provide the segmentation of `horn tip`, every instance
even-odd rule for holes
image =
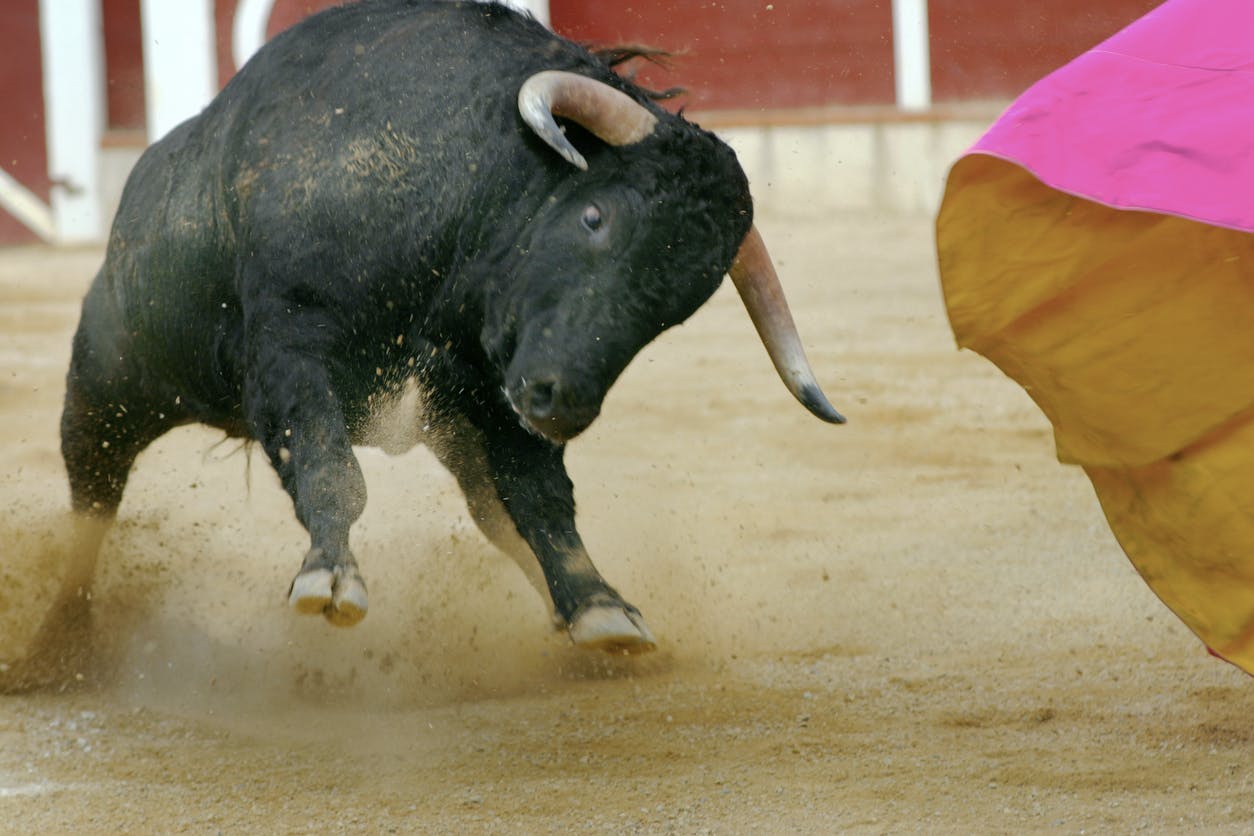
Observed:
[[[845,424],[847,419],[833,407],[821,390],[815,385],[803,385],[799,393],[799,401],[815,416],[826,422],[834,424]]]

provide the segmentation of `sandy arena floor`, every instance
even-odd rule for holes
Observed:
[[[545,609],[514,565],[484,542],[467,517],[453,482],[424,450],[394,459],[360,450],[372,498],[354,540],[372,596],[370,617],[349,631],[288,612],[284,594],[308,543],[266,463],[210,431],[190,427],[168,435],[141,457],[104,556],[94,603],[96,644],[74,687],[0,696],[0,828],[8,832],[740,832],[1102,832],[1254,829],[1254,680],[1211,657],[1141,582],[1112,539],[1083,474],[1055,463],[1048,426],[1021,390],[979,357],[955,351],[939,296],[928,220],[859,218],[762,219],[817,373],[850,425],[823,426],[793,402],[776,378],[730,286],[687,324],[644,351],[612,391],[600,420],[569,452],[585,538],[604,575],[643,611],[663,648],[649,658],[618,660],[584,655],[547,630]],[[39,616],[64,545],[67,492],[56,440],[64,371],[79,299],[102,254],[98,251],[0,250],[0,652],[22,642]]]

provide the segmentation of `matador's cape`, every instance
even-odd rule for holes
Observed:
[[[1217,655],[1254,674],[1254,4],[1248,0],[1172,0],[1038,83],[1017,100],[951,171],[937,223],[938,256],[946,304],[958,343],[985,355],[1024,387],[1053,423],[1059,459],[1085,468],[1118,541],[1148,585]]]

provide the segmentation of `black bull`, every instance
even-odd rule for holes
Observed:
[[[102,268],[86,297],[74,342],[62,424],[62,445],[86,558],[76,580],[87,587],[102,533],[114,517],[134,458],[152,441],[175,426],[198,421],[260,443],[311,537],[311,546],[289,592],[290,606],[343,625],[358,622],[367,611],[366,589],[349,546],[349,529],[365,506],[365,484],[351,445],[376,443],[390,450],[425,442],[456,476],[476,523],[550,595],[557,618],[578,645],[621,650],[649,649],[654,640],[637,611],[599,576],[575,529],[573,488],[563,464],[564,443],[593,421],[608,388],[636,353],[659,333],[691,316],[730,271],[781,376],[799,399],[826,421],[842,421],[813,381],[767,253],[753,227],[748,185],[732,151],[717,138],[654,104],[648,92],[619,77],[606,60],[499,5],[378,1],[328,10],[281,34],[257,54],[206,109],[146,150],[126,185]],[[380,436],[380,416],[408,402],[407,433]]]

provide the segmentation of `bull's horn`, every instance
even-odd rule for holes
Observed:
[[[761,236],[754,225],[745,237],[729,271],[731,277],[780,377],[797,400],[820,419],[832,423],[844,423],[845,419],[830,403],[821,390],[808,363],[774,267]]]
[[[566,138],[554,120],[555,115],[574,121],[607,143],[613,145],[626,145],[641,141],[654,130],[658,119],[637,101],[607,84],[576,73],[550,70],[537,73],[526,80],[518,92],[518,107],[522,118],[535,133],[566,160],[582,170],[587,170],[587,162]]]

